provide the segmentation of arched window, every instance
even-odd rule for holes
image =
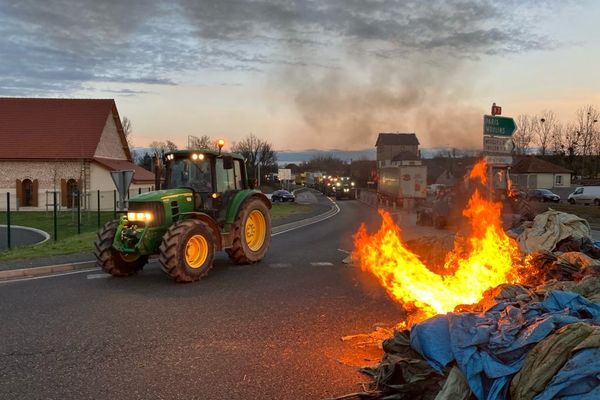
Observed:
[[[22,205],[20,206],[27,207],[33,206],[33,184],[32,180],[28,179],[24,179],[22,182]]]

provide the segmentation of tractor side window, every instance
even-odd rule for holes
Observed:
[[[234,160],[234,165],[235,181],[236,189],[242,189],[243,187],[243,182],[241,174],[241,161],[239,160]]]
[[[220,157],[216,161],[216,168],[217,192],[224,192],[230,190],[235,190],[234,169],[227,169],[227,170],[223,168],[223,161]]]

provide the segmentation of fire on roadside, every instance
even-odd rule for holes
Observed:
[[[519,282],[518,270],[522,270],[522,260],[517,243],[506,235],[501,224],[502,204],[485,198],[481,192],[487,183],[486,164],[481,160],[472,170],[469,176],[469,183],[477,187],[472,193],[463,214],[469,226],[469,236],[461,240],[456,240],[452,251],[447,254],[443,267],[426,265],[420,258],[404,245],[401,235],[401,229],[387,212],[379,210],[382,220],[379,230],[370,235],[363,224],[354,236],[355,248],[352,256],[360,265],[362,270],[371,272],[385,289],[390,297],[404,306],[409,316],[409,325],[435,315],[453,311],[457,306],[475,303],[482,299],[485,290],[503,283],[514,283]]]

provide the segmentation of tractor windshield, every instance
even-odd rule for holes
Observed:
[[[176,159],[171,162],[168,188],[189,187],[198,192],[212,192],[212,181],[211,164],[210,159],[206,159],[199,161],[193,161],[189,159]]]

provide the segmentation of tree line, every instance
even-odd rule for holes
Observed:
[[[536,154],[545,159],[564,166],[572,170],[575,174],[588,178],[596,178],[600,172],[600,127],[597,123],[600,119],[600,111],[594,106],[588,105],[577,110],[574,120],[564,122],[559,120],[554,112],[550,110],[546,110],[536,115],[520,115],[516,118],[517,130],[513,136],[515,147],[515,153],[519,155],[530,154]]]

